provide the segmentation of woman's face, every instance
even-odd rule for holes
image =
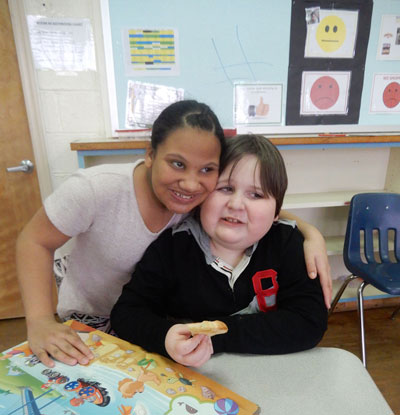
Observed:
[[[176,130],[169,134],[165,140],[157,147],[156,152],[152,149],[146,153],[145,164],[149,170],[152,189],[156,197],[165,208],[175,213],[187,213],[204,201],[208,194],[214,190],[218,177],[218,171],[221,148],[218,138],[211,132],[189,127],[184,127]]]

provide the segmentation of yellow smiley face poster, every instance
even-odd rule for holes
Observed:
[[[307,32],[305,48],[305,57],[320,58],[354,58],[357,31],[358,15],[358,11],[354,11],[333,9],[330,10],[320,9],[318,15],[320,17],[316,20],[306,20]]]

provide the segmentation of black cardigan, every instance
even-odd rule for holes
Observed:
[[[183,322],[220,319],[226,323],[229,330],[227,334],[212,337],[214,353],[223,352],[266,354],[284,354],[313,348],[320,341],[327,326],[327,314],[319,279],[310,279],[307,274],[303,254],[303,238],[297,228],[279,223],[273,225],[268,233],[259,242],[248,265],[236,281],[232,291],[227,277],[206,263],[204,254],[192,235],[185,231],[172,234],[171,229],[166,230],[147,249],[142,259],[137,265],[130,281],[124,287],[121,295],[111,313],[111,326],[118,336],[142,347],[148,351],[167,355],[164,344],[166,333],[172,325]],[[255,295],[251,278],[258,270],[275,269],[279,288],[277,296],[277,309],[273,311],[236,315],[232,314],[247,307]]]

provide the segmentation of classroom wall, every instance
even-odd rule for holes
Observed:
[[[51,71],[35,70],[34,85],[32,85],[38,96],[39,108],[43,137],[45,144],[53,188],[56,187],[78,167],[76,153],[70,150],[70,142],[79,139],[111,136],[109,101],[105,70],[106,64],[104,51],[100,4],[100,0],[23,0],[25,15],[38,15],[48,17],[58,17],[89,18],[93,29],[96,58],[96,70],[72,73]],[[384,150],[378,153],[383,155],[372,164],[379,167],[371,169],[370,159],[364,156],[364,152],[356,150],[350,152],[346,152],[343,157],[332,151],[315,156],[316,151],[288,152],[284,155],[291,178],[288,192],[324,191],[328,191],[338,183],[343,182],[343,176],[354,177],[367,183],[385,180],[385,166],[387,162],[388,152]],[[106,158],[100,162],[109,162],[114,160]],[[380,187],[371,183],[371,189]],[[335,172],[337,166],[341,167]]]
[[[25,15],[40,15],[48,17],[66,17],[89,18],[93,29],[96,57],[96,71],[69,73],[35,70],[33,80],[29,86],[38,97],[41,126],[41,136],[45,143],[53,190],[78,167],[76,153],[70,150],[70,143],[77,139],[86,139],[111,136],[109,101],[105,69],[106,65],[103,47],[103,37],[100,10],[100,0],[22,0]],[[389,148],[372,149],[368,148],[354,148],[331,150],[320,149],[306,150],[286,150],[282,151],[288,171],[289,179],[289,193],[323,192],[339,190],[346,186],[350,188],[375,189],[383,188],[386,178],[386,169],[390,153]],[[346,207],[335,210],[331,208],[321,209],[300,209],[294,213],[317,226],[326,235],[335,235],[343,233],[346,220]],[[340,280],[347,274],[340,256],[330,257],[333,277]],[[129,161],[129,157],[104,157],[96,163]],[[25,30],[20,27],[14,27],[14,31]],[[27,107],[28,115],[31,109]]]
[[[186,97],[204,101],[211,105],[225,129],[233,127],[234,85],[239,82],[246,83],[282,84],[282,122],[263,126],[263,131],[273,134],[277,132],[284,133],[342,131],[382,131],[386,128],[398,132],[398,113],[371,114],[369,110],[374,73],[399,73],[399,65],[397,60],[378,60],[377,56],[382,15],[400,14],[400,2],[396,0],[374,0],[371,17],[371,0],[316,1],[302,0],[294,1],[252,0],[201,0],[168,0],[148,0],[144,2],[132,0],[107,0],[110,25],[109,33],[114,64],[117,115],[119,128],[126,128],[126,104],[128,80],[133,80],[183,89]],[[326,9],[332,8],[359,10],[355,59],[322,59],[304,58],[304,8],[317,6]],[[349,117],[334,115],[298,117],[300,85],[302,71],[326,71],[328,67],[332,71],[352,71],[352,80],[350,88]],[[152,30],[169,28],[176,30],[177,51],[175,55],[180,69],[178,74],[169,77],[168,71],[148,71],[144,77],[126,68],[126,29],[143,29]],[[292,122],[287,123],[287,96],[290,96],[289,105],[292,109]],[[296,25],[291,26],[293,8]],[[352,123],[357,117],[358,109],[360,113],[358,123]],[[328,131],[324,125],[336,124]],[[365,65],[365,81],[363,82],[363,67]],[[361,94],[361,104],[355,97]]]

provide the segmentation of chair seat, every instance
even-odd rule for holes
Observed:
[[[400,295],[400,263],[378,263],[366,264],[362,262],[357,262],[350,265],[346,265],[353,274],[360,277],[367,282],[383,292],[393,295]]]

